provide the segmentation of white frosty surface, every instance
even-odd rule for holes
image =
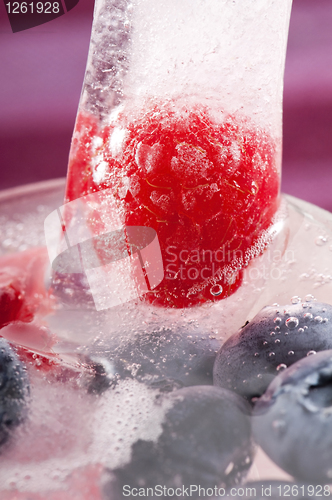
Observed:
[[[35,375],[32,380],[29,419],[16,431],[10,446],[2,451],[0,458],[0,482],[2,490],[18,489],[22,491],[40,492],[67,488],[65,480],[73,470],[88,465],[100,464],[107,468],[117,468],[129,463],[131,458],[131,445],[139,439],[151,441],[156,441],[162,432],[161,426],[166,410],[173,404],[168,400],[156,401],[159,390],[153,390],[134,380],[122,380],[114,390],[110,390],[98,397],[87,395],[67,384],[59,383],[48,384],[43,378]]]

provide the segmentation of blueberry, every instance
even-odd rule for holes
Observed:
[[[234,393],[210,386],[195,386],[181,389],[158,397],[163,401],[168,399],[161,434],[156,442],[139,440],[132,446],[132,454],[130,463],[111,472],[111,478],[105,489],[105,498],[114,500],[122,497],[125,485],[138,488],[142,487],[156,488],[158,484],[169,488],[196,485],[206,488],[216,485],[227,487],[238,483],[250,467],[252,458],[252,448],[250,419],[246,402]],[[164,494],[155,496],[164,499]]]
[[[332,348],[332,305],[315,302],[306,302],[277,307],[269,306],[264,308],[248,323],[226,341],[218,353],[214,367],[214,384],[234,391],[251,401],[253,398],[260,397],[265,391],[268,385],[278,373],[313,351],[317,352]]]
[[[20,423],[24,417],[26,406],[26,398],[29,388],[27,376],[22,364],[13,350],[3,338],[0,338],[0,445],[6,441],[12,429]]]
[[[90,356],[95,360],[104,358],[112,367],[111,371],[115,375],[115,379],[134,378],[151,386],[158,387],[165,392],[185,386],[198,385],[212,385],[213,364],[220,345],[218,340],[209,338],[207,334],[199,331],[187,332],[180,329],[164,328],[160,331],[138,333],[132,338],[121,340],[120,336],[115,337],[113,344],[108,345],[103,342],[94,346],[90,352]]]
[[[304,481],[323,485],[331,482],[332,474],[332,349],[302,359],[275,378],[268,388],[266,392],[256,403],[252,422],[256,440],[270,457],[282,468],[295,477]]]

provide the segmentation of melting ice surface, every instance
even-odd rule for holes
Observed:
[[[28,367],[31,389],[28,419],[16,430],[0,455],[0,483],[3,491],[23,491],[37,492],[64,491],[71,487],[71,472],[89,467],[113,469],[124,465],[130,461],[132,444],[140,440],[156,442],[161,433],[166,411],[170,404],[167,397],[160,399],[160,389],[167,391],[199,382],[200,366],[197,360],[202,352],[205,360],[211,360],[223,341],[254,316],[264,305],[276,303],[285,304],[300,297],[311,294],[321,301],[332,303],[331,251],[332,247],[332,215],[298,200],[287,198],[272,242],[265,252],[248,266],[244,283],[233,296],[213,305],[183,310],[167,310],[133,302],[125,305],[99,312],[92,308],[60,307],[55,313],[44,318],[47,325],[61,340],[54,348],[65,359],[68,354],[74,354],[82,359],[88,355],[96,363],[103,362],[111,387],[100,394],[87,390],[92,379],[84,372],[65,367],[57,372],[37,370],[39,353]],[[45,216],[62,203],[63,184],[13,199],[3,199],[0,206],[2,253],[13,252],[31,246],[44,245],[42,226]],[[170,361],[174,362],[171,369],[176,373],[176,380],[172,382],[168,369]],[[154,340],[151,350],[143,350],[147,338]],[[138,359],[131,359],[131,350],[139,349]],[[185,361],[180,368],[174,367],[182,355]],[[121,363],[116,365],[114,353],[118,354]],[[149,375],[142,373],[142,365]]]

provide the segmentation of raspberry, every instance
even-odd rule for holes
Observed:
[[[44,275],[45,269],[48,263],[48,256],[45,248],[34,248],[23,252],[1,256],[0,261],[0,328],[14,321],[31,322],[34,318],[36,313],[48,311],[51,307],[51,302],[44,287]]]
[[[159,305],[173,307],[186,307],[227,297],[237,290],[241,283],[243,269],[254,254],[253,247],[265,248],[264,233],[270,226],[279,201],[279,179],[276,163],[277,144],[269,134],[244,118],[222,114],[223,121],[217,122],[204,106],[175,108],[174,102],[156,106],[142,112],[127,114],[123,112],[111,126],[102,128],[93,117],[81,113],[78,119],[70,158],[66,198],[71,200],[102,189],[111,188],[123,214],[125,226],[149,226],[156,230],[161,248],[165,273],[163,281],[144,297],[149,301]]]

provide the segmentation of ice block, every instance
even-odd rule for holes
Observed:
[[[65,201],[70,201],[108,188],[114,197],[110,205],[116,205],[124,227],[149,227],[156,231],[161,249],[165,276],[159,285],[145,294],[145,299],[156,305],[171,307],[184,307],[222,299],[231,295],[241,285],[243,270],[252,258],[262,253],[271,238],[270,230],[279,202],[281,143],[281,116],[283,72],[291,2],[247,2],[247,6],[234,2],[170,2],[141,0],[130,3],[124,2],[101,1],[96,4],[89,59],[70,154]]]

